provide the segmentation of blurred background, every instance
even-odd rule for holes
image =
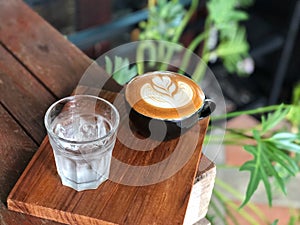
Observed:
[[[244,22],[247,30],[247,38],[250,45],[250,53],[256,66],[253,73],[250,77],[228,76],[223,80],[225,71],[216,63],[211,66],[224,90],[224,94],[230,104],[230,108],[237,109],[253,108],[260,105],[273,104],[280,102],[290,102],[293,88],[300,79],[300,46],[299,27],[300,13],[296,6],[298,0],[287,0],[283,2],[278,0],[258,0],[246,9],[249,14],[249,19]],[[29,5],[70,40],[92,58],[96,58],[108,50],[121,44],[136,40],[135,32],[139,22],[147,18],[147,1],[143,0],[32,0],[25,0]],[[181,42],[187,45],[193,36],[203,28],[205,17],[205,1],[200,1],[197,13],[181,37]],[[191,1],[185,0],[183,4],[188,6]]]
[[[277,0],[239,0],[245,3],[252,2],[245,10],[250,18],[241,22],[246,29],[250,58],[254,60],[249,62],[249,68],[252,74],[242,76],[233,72],[229,72],[219,60],[209,64],[221,86],[226,102],[227,111],[244,110],[281,103],[291,103],[296,89],[300,90],[300,33],[299,29],[300,19],[300,0],[287,0],[283,1]],[[152,1],[140,0],[25,0],[31,7],[91,58],[95,59],[107,51],[122,44],[137,40],[140,32],[140,22],[146,20],[148,15],[148,4]],[[299,184],[300,174],[287,185],[289,196],[283,196],[276,191],[273,208],[268,207],[264,189],[260,187],[253,201],[261,212],[272,222],[278,217],[281,224],[300,224],[299,211],[300,207]],[[221,165],[228,165],[225,169],[218,169],[218,178],[232,185],[233,189],[241,193],[245,193],[246,184],[250,178],[236,169],[251,158],[241,147],[226,145],[216,162]],[[207,15],[206,0],[199,0],[199,4],[195,13],[181,36],[180,41],[183,45],[188,46],[198,33],[203,31]],[[243,116],[228,121],[228,128],[237,129],[251,129],[259,123],[258,117]],[[264,222],[249,223],[241,218],[237,224],[268,224]],[[192,0],[181,0],[181,2],[187,10]],[[291,223],[291,215],[297,215],[298,220]],[[254,217],[260,213],[255,212],[249,215]],[[220,221],[213,224],[228,224]],[[297,95],[300,99],[300,91]],[[235,200],[239,204],[240,200]],[[197,48],[196,52],[201,51]]]

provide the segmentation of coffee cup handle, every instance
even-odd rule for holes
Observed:
[[[203,105],[202,109],[199,111],[198,115],[198,119],[200,120],[208,116],[215,110],[216,106],[215,102],[210,99],[205,99]]]

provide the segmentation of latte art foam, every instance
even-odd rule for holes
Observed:
[[[189,116],[193,114],[201,108],[204,100],[204,94],[200,87],[193,81],[187,77],[176,73],[166,71],[160,72],[153,72],[138,76],[129,82],[126,88],[125,95],[126,100],[135,111],[145,116],[158,119],[166,119],[175,120]]]
[[[193,92],[190,86],[184,82],[178,81],[177,83],[173,81],[167,76],[161,76],[157,75],[152,78],[151,83],[145,83],[141,88],[140,95],[147,103],[156,107],[167,108],[176,108],[181,107],[188,104],[192,100],[193,96]]]

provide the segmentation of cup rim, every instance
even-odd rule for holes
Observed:
[[[131,79],[126,86],[125,94],[124,94],[126,102],[127,102],[131,109],[142,115],[151,119],[156,119],[154,120],[162,121],[179,122],[189,118],[200,112],[203,108],[206,97],[204,92],[202,89],[194,80],[187,76],[177,72],[167,71],[154,71],[150,72],[147,72],[143,74],[139,75],[136,76]],[[127,94],[126,89],[127,91],[127,86],[134,82],[135,79],[142,78],[140,77],[151,75],[156,73],[161,74],[168,74],[180,76],[183,76],[193,82],[198,86],[201,91],[202,95],[202,103],[198,109],[197,109],[193,112],[187,115],[182,116],[182,117],[175,118],[171,118],[153,117],[149,116],[142,113],[134,109],[134,108],[130,103],[127,98]]]
[[[112,103],[105,99],[97,96],[91,95],[79,94],[81,95],[74,95],[65,97],[56,101],[50,105],[45,114],[44,119],[44,124],[46,128],[48,135],[52,136],[61,141],[73,144],[86,144],[91,143],[98,142],[107,138],[111,136],[115,133],[118,128],[120,121],[120,116],[119,112],[115,106]],[[66,139],[61,137],[54,133],[50,126],[52,125],[50,124],[49,124],[47,120],[49,117],[51,110],[58,104],[64,101],[69,100],[73,100],[77,98],[85,98],[99,100],[107,104],[112,108],[115,113],[116,117],[116,121],[113,125],[111,129],[105,135],[98,138],[87,141],[79,141]]]

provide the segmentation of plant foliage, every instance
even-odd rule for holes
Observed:
[[[298,83],[295,87],[293,91],[292,102],[292,103],[294,106],[289,113],[287,117],[287,118],[292,124],[294,129],[299,130],[300,130],[300,118],[299,114],[300,110],[300,83]]]
[[[248,73],[237,65],[245,58],[249,57],[249,45],[246,38],[246,33],[245,28],[240,25],[241,21],[248,19],[248,14],[244,11],[239,9],[238,7],[241,3],[241,2],[237,0],[229,0],[225,1],[221,0],[210,0],[207,4],[208,12],[208,16],[207,20],[211,23],[210,27],[216,28],[219,34],[219,43],[216,47],[216,49],[210,52],[210,54],[222,59],[224,65],[227,70],[231,73],[237,72],[240,75]],[[246,3],[242,3],[243,4],[246,5]]]
[[[271,225],[278,225],[279,220],[278,219],[274,221]]]
[[[299,170],[299,169],[295,161],[289,155],[290,152],[300,153],[300,148],[299,143],[300,139],[300,135],[286,132],[277,132],[267,137],[265,135],[285,118],[291,108],[282,106],[273,113],[269,113],[266,117],[262,116],[261,129],[253,129],[252,131],[253,137],[256,142],[256,145],[245,145],[244,149],[248,152],[253,155],[253,159],[243,164],[240,169],[242,171],[250,171],[250,179],[247,187],[246,196],[241,206],[242,207],[246,205],[258,187],[259,184],[262,180],[267,194],[269,205],[272,206],[272,184],[270,179],[273,178],[280,188],[283,193],[286,193],[286,190],[284,177],[280,176],[274,165],[279,165],[284,172],[294,177]]]
[[[109,57],[105,56],[105,63],[106,67],[105,69],[107,73],[112,75],[112,76],[119,84],[123,85],[127,83],[130,79],[137,75],[137,69],[136,65],[132,65],[134,66],[130,67],[129,60],[126,58],[122,58],[117,56],[116,55],[113,63],[112,61]]]
[[[182,4],[177,0],[167,1],[169,0],[158,0],[156,5],[150,7],[147,21],[142,21],[140,24],[141,31],[140,36],[140,40],[158,40],[171,41],[176,32],[176,30],[181,22],[186,12]]]
[[[272,203],[274,182],[284,194],[286,191],[286,178],[294,176],[299,172],[300,154],[300,135],[299,131],[300,125],[299,115],[300,89],[300,84],[294,94],[293,105],[269,106],[241,112],[235,112],[227,114],[227,117],[233,117],[245,114],[268,113],[261,117],[261,126],[251,129],[252,133],[250,136],[247,131],[231,130],[227,130],[231,139],[225,139],[230,143],[236,143],[243,139],[252,139],[256,143],[252,145],[244,145],[245,142],[241,142],[245,150],[253,156],[253,159],[246,162],[240,167],[240,171],[246,171],[250,173],[250,178],[247,186],[246,195],[240,207],[244,207],[250,200],[261,182],[264,186],[270,206]],[[248,18],[248,14],[241,9],[252,4],[254,0],[207,0],[206,4],[208,13],[205,23],[204,30],[193,39],[188,47],[193,53],[199,46],[201,50],[200,56],[204,63],[196,66],[195,73],[191,77],[200,83],[206,68],[206,64],[211,60],[221,59],[225,68],[231,73],[245,74],[249,72],[241,67],[241,62],[249,57],[249,46],[245,29],[240,23]],[[179,0],[159,0],[155,1],[150,1],[148,19],[140,23],[140,40],[160,40],[178,43],[179,38],[198,6],[199,0],[192,0],[190,8],[186,10]],[[113,62],[110,58],[106,57],[106,71],[111,74],[116,81],[122,85],[126,83],[139,72],[143,73],[143,66],[139,65],[130,65],[128,59],[116,56]],[[174,51],[164,47],[160,46],[159,50],[150,46],[141,46],[137,55],[142,57],[146,50],[149,54],[158,55],[160,59],[171,59]],[[286,117],[296,128],[296,132],[292,133],[285,130],[278,130],[277,127]],[[215,190],[215,194],[221,201],[221,203],[224,207],[228,201],[221,193]],[[188,53],[183,59],[180,70],[184,71],[189,61],[189,57]],[[252,221],[248,214],[242,213],[247,220]],[[239,209],[233,203],[230,208]],[[278,220],[275,220],[272,225],[278,224]],[[294,224],[294,218],[289,224]],[[271,110],[275,110],[274,112],[270,113]]]
[[[208,12],[203,31],[196,35],[187,48],[193,52],[198,47],[203,47],[200,56],[203,61],[197,68],[192,78],[198,82],[202,79],[206,69],[206,63],[221,59],[225,68],[231,73],[236,73],[240,75],[248,74],[253,71],[253,61],[251,60],[246,63],[242,62],[249,57],[249,45],[246,38],[246,32],[244,28],[239,22],[248,19],[248,14],[240,7],[249,6],[253,0],[208,0],[206,4]],[[147,20],[140,23],[140,40],[161,40],[175,43],[179,43],[179,39],[191,18],[196,11],[199,4],[199,0],[192,0],[189,8],[187,11],[179,0],[159,0],[155,1],[149,1],[149,12]],[[184,71],[189,58],[188,54],[183,61],[183,65],[179,68]],[[166,52],[165,55],[168,60],[172,57]]]

